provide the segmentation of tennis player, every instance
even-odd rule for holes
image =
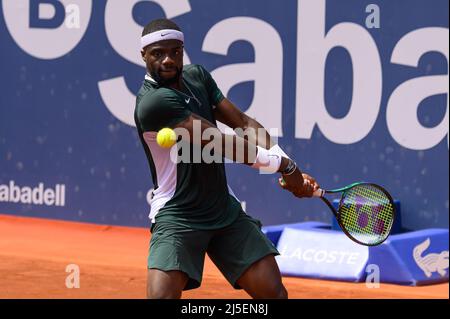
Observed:
[[[170,150],[159,146],[154,138],[161,128],[183,129],[189,132],[188,143],[202,147],[212,140],[195,141],[193,137],[195,123],[200,125],[202,132],[207,129],[216,131],[222,146],[231,141],[228,146],[231,150],[229,158],[234,161],[239,161],[238,145],[245,146],[241,162],[256,169],[282,173],[286,183],[284,187],[298,197],[311,197],[313,192],[319,187],[313,178],[300,172],[295,163],[271,139],[268,133],[245,136],[226,136],[216,128],[216,119],[234,129],[264,129],[260,124],[243,113],[221,93],[212,77],[201,65],[183,65],[183,51],[184,35],[175,23],[166,19],[159,19],[151,22],[144,28],[141,39],[142,57],[146,64],[147,74],[136,99],[135,118],[136,126],[149,163],[154,185],[150,215],[152,232],[148,260],[147,298],[180,298],[183,290],[198,288],[201,283],[206,252],[231,285],[237,289],[244,289],[252,298],[287,298],[287,292],[282,283],[280,272],[274,257],[279,253],[272,243],[261,231],[261,222],[246,214],[234,194],[228,186],[223,162],[201,163],[178,162],[171,159]]]

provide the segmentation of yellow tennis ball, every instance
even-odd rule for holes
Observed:
[[[169,148],[173,146],[176,142],[177,136],[176,138],[176,133],[170,128],[163,128],[157,133],[156,140],[159,146],[163,147],[164,148]]]

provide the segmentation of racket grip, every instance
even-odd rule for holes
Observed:
[[[325,192],[324,190],[319,188],[318,190],[314,191],[313,196],[314,197],[319,197],[319,198],[324,196]]]

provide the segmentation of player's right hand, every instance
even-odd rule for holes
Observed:
[[[294,173],[290,175],[284,175],[279,179],[279,183],[282,188],[287,190],[291,192],[295,196],[299,198],[312,197],[315,190],[318,189],[318,185],[313,178],[306,174],[303,175],[297,168]]]

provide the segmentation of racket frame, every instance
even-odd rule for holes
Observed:
[[[349,185],[342,188],[330,190],[323,190],[322,196],[320,196],[321,200],[328,206],[333,213],[342,231],[353,241],[359,244],[366,246],[377,246],[381,244],[388,238],[395,220],[396,214],[396,210],[392,196],[381,186],[373,183],[363,182],[358,182]],[[354,187],[360,185],[368,185],[378,189],[379,190],[384,193],[390,202],[392,206],[393,211],[392,212],[392,221],[391,226],[386,237],[382,240],[372,244],[364,243],[358,240],[351,235],[342,224],[341,222],[339,209],[337,211],[327,198],[324,197],[325,194],[331,194],[342,193],[339,203],[339,208],[342,206],[342,201],[346,192]]]

